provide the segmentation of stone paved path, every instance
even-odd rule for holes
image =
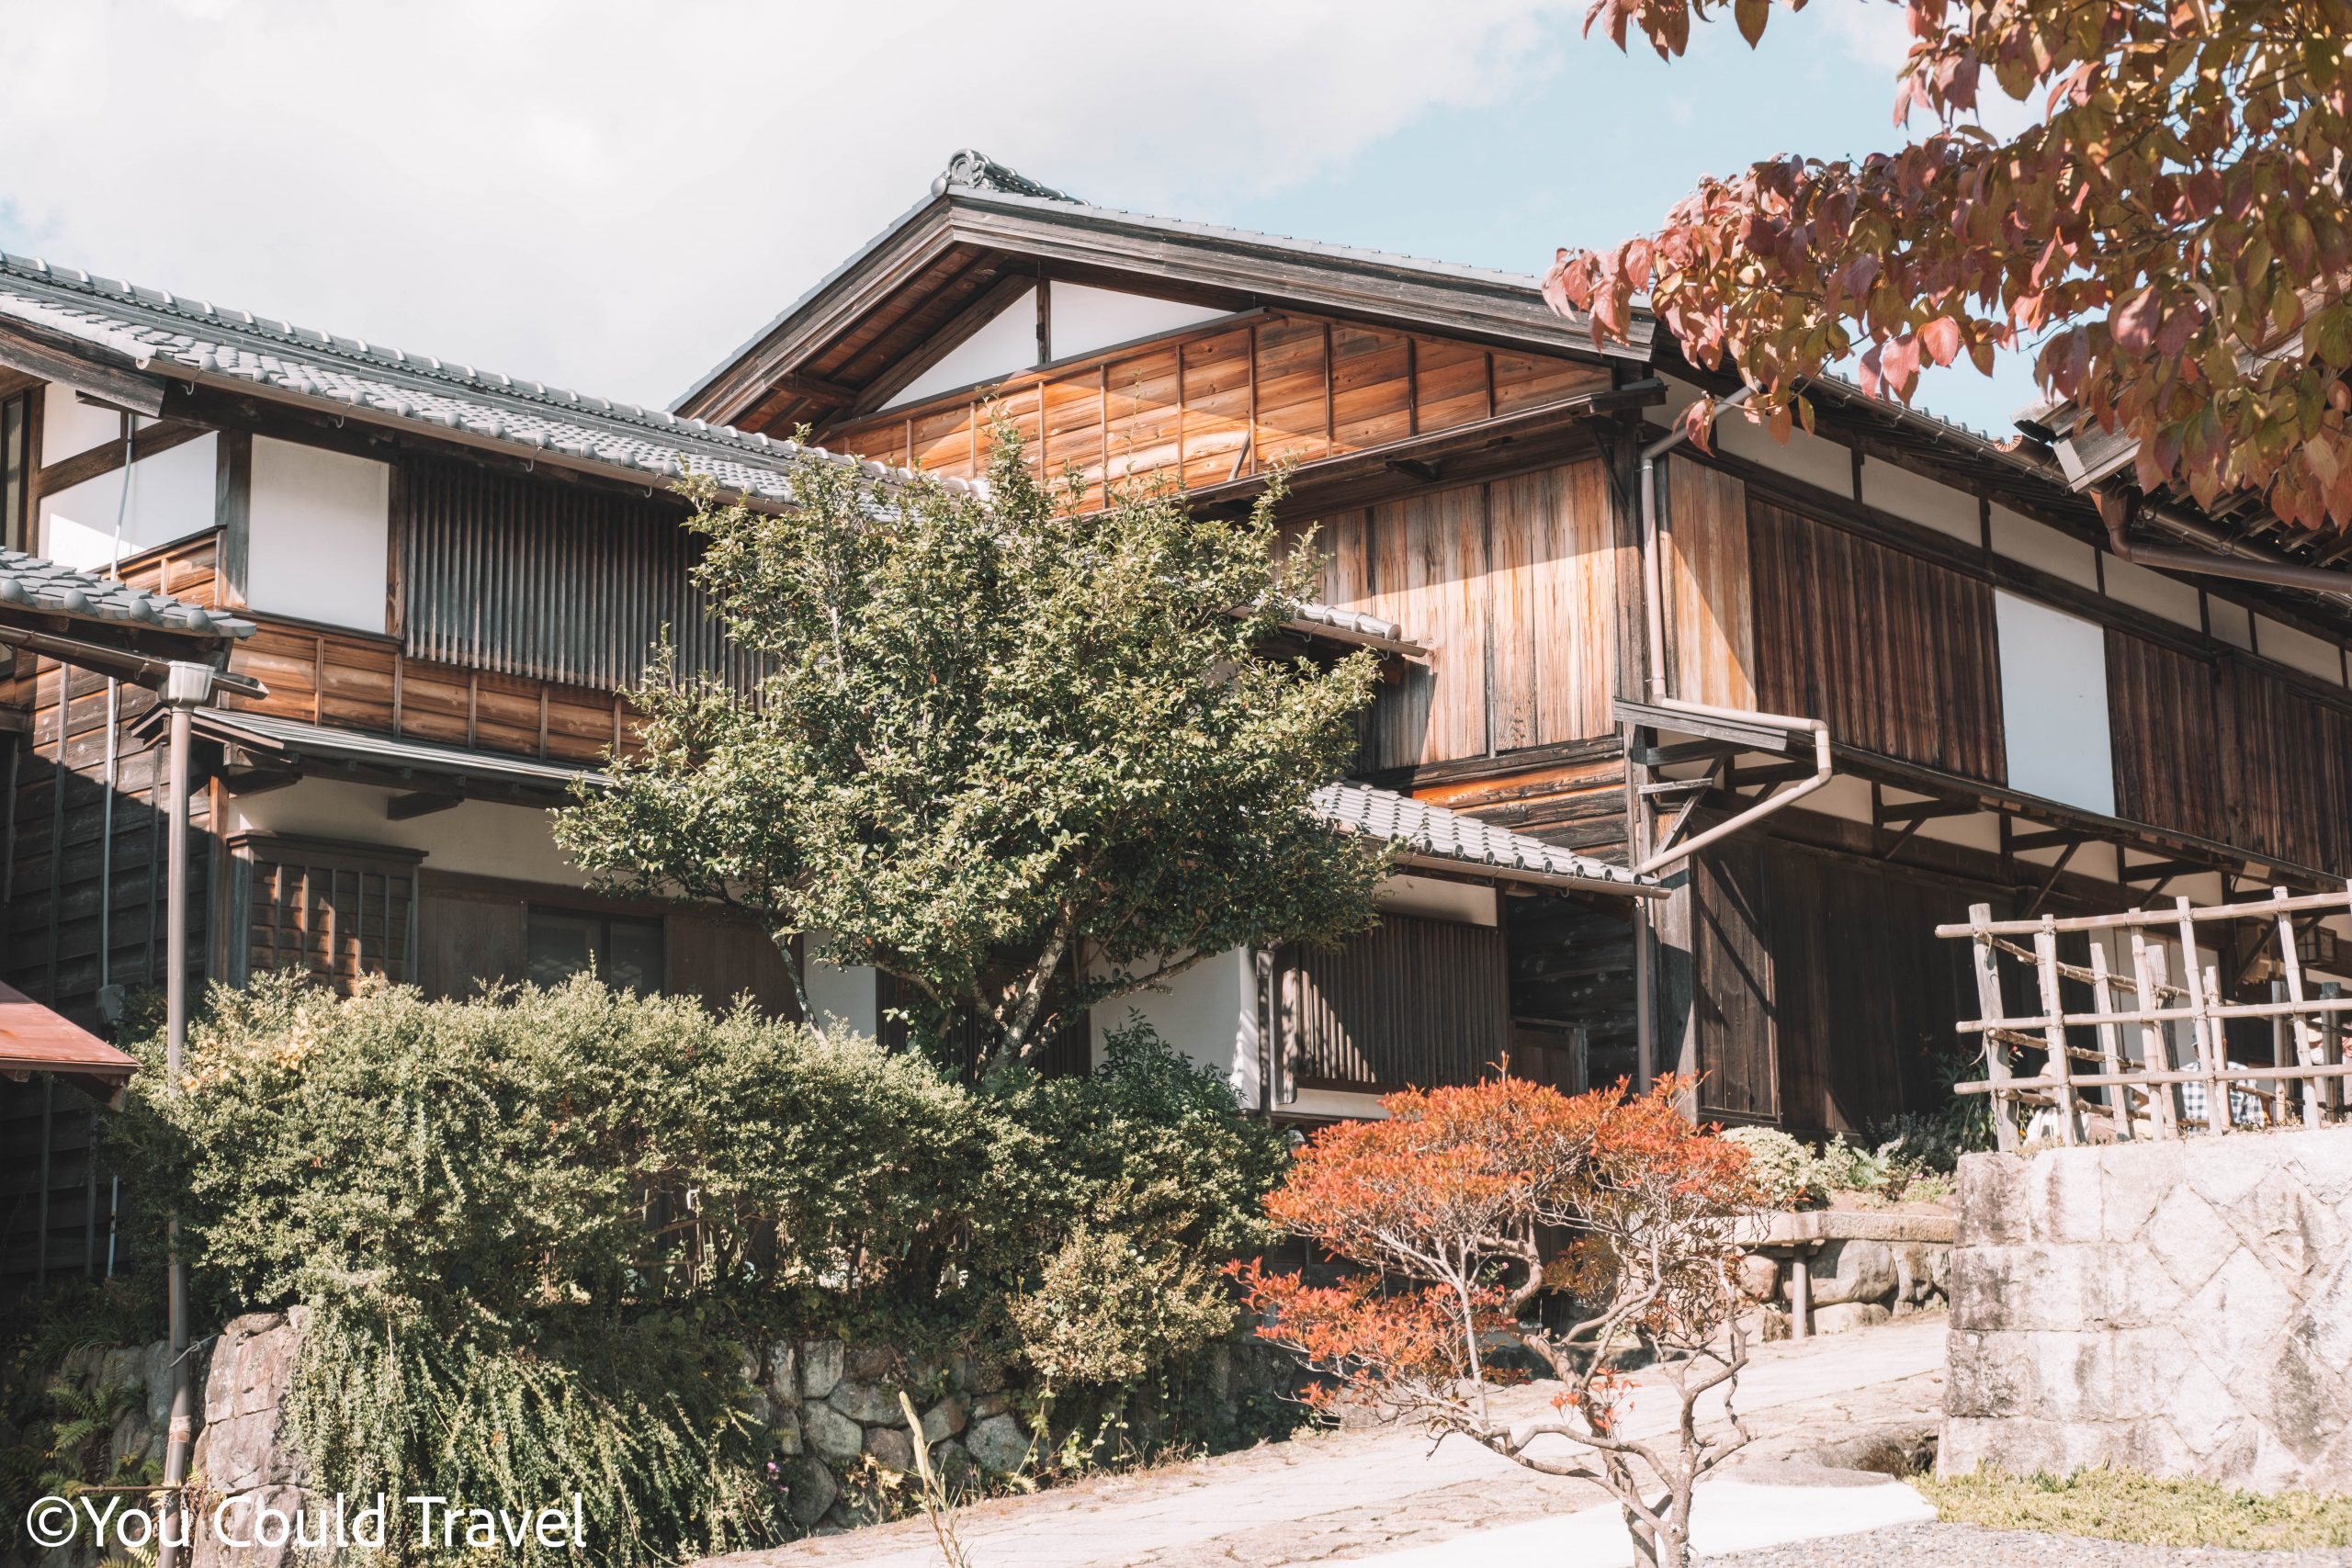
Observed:
[[[1281,1568],[1430,1544],[1472,1531],[1604,1501],[1592,1486],[1540,1477],[1457,1439],[1437,1447],[1411,1433],[1377,1429],[1320,1434],[1211,1459],[989,1502],[964,1511],[961,1533],[977,1568]],[[1858,1333],[1759,1347],[1740,1385],[1739,1405],[1758,1440],[1736,1462],[1744,1472],[1782,1481],[1817,1473],[1826,1444],[1843,1444],[1836,1462],[1852,1463],[1872,1444],[1912,1440],[1933,1428],[1940,1404],[1946,1322],[1939,1314]],[[936,1568],[937,1550],[920,1519],[710,1561],[713,1568]],[[1634,1394],[1634,1427],[1663,1429],[1671,1409]],[[1544,1384],[1512,1394],[1532,1409],[1548,1397]]]

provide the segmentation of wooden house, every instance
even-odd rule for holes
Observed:
[[[1400,841],[1382,928],[1343,950],[1221,954],[1136,1007],[1270,1115],[1363,1114],[1385,1089],[1511,1070],[1568,1084],[1702,1071],[1701,1110],[1728,1119],[1851,1131],[1939,1100],[1967,977],[1931,928],[1982,902],[2008,916],[2267,886],[2336,888],[2352,863],[2352,716],[2342,599],[2119,558],[2061,457],[2036,439],[1998,441],[1824,384],[1818,432],[1780,446],[1728,417],[1711,449],[1657,450],[1678,409],[1713,383],[1646,334],[1600,348],[1521,276],[1125,213],[1075,200],[967,152],[919,204],[664,411],[642,409],[12,257],[0,258],[0,544],[251,623],[228,661],[267,689],[198,714],[201,976],[229,980],[291,964],[341,987],[376,972],[443,994],[596,964],[616,983],[789,1009],[782,960],[765,934],[713,908],[600,899],[552,843],[545,813],[630,734],[618,697],[666,626],[687,669],[756,677],[702,613],[673,480],[691,467],[762,505],[779,502],[798,432],[833,458],[976,479],[992,416],[1010,418],[1046,473],[1180,480],[1201,511],[1247,507],[1276,463],[1293,468],[1284,526],[1314,530],[1328,564],[1300,638],[1379,649],[1387,666],[1353,775],[1317,796],[1333,825]],[[143,699],[101,671],[19,650],[0,694],[11,738],[1,981],[89,1026],[156,981],[157,774]],[[33,1146],[25,1089],[0,1084],[2,1274],[96,1255],[98,1175],[66,1191]],[[812,1006],[888,1034],[888,977],[811,966]],[[2352,925],[2312,920],[2305,967],[2328,975]],[[1079,1066],[1127,1008],[1114,1003],[1059,1055]],[[2260,986],[2270,956],[2213,954],[2234,987]]]

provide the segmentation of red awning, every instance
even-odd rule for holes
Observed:
[[[0,984],[0,1076],[24,1082],[34,1072],[57,1073],[108,1104],[119,1106],[124,1087],[138,1067],[135,1059],[5,984]]]

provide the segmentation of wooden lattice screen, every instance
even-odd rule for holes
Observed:
[[[2307,987],[2297,918],[2352,913],[2352,892],[2296,897],[2281,888],[2267,900],[2202,908],[2177,897],[2171,908],[2101,916],[1994,921],[1988,905],[1972,905],[1969,922],[1938,926],[1938,935],[1972,942],[1981,1016],[1958,1029],[1984,1036],[1985,1079],[1955,1085],[1961,1093],[1990,1094],[1998,1146],[2014,1150],[2021,1140],[2016,1112],[2050,1112],[2064,1145],[2086,1141],[2086,1116],[2099,1115],[2115,1139],[2227,1134],[2236,1125],[2336,1122],[2346,1116],[2345,1078],[2352,1076],[2345,1016],[2352,1003],[2335,982]],[[2226,1002],[2217,966],[2199,961],[2199,928],[2213,928],[2204,946],[2214,947],[2229,922],[2257,922],[2276,946],[2280,976],[2265,1002]],[[2269,1022],[2271,1062],[2260,1065],[2231,1061],[2225,1024],[2233,1019]],[[2030,966],[2037,1011],[2011,1016],[2004,1005],[2000,966],[2004,958]],[[2070,1011],[2061,998],[2064,984],[2089,987],[2089,1010]],[[2060,938],[2081,932],[2087,962],[2062,959]],[[2026,1055],[2040,1056],[2040,1066],[2021,1073]]]
[[[241,834],[229,842],[239,874],[233,880],[241,909],[228,929],[245,931],[244,974],[298,967],[347,995],[364,974],[381,974],[399,983],[414,981],[416,872],[422,854],[282,837]]]

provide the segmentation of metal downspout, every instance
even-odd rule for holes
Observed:
[[[1737,710],[1684,701],[1669,694],[1664,647],[1664,572],[1658,517],[1657,460],[1688,439],[1689,426],[1681,425],[1640,451],[1639,470],[1647,663],[1646,703],[1699,716],[1749,720],[1763,719],[1787,728],[1810,730],[1815,739],[1815,773],[1791,790],[1771,795],[1718,825],[1669,848],[1651,852],[1634,870],[1644,875],[1672,864],[1824,787],[1833,775],[1832,753],[1826,725],[1817,719]],[[1638,1086],[1645,1089],[1656,1075],[1656,1016],[1651,923],[1645,902],[1634,910]],[[1752,395],[1754,388],[1744,386],[1721,402],[1721,409],[1736,408]]]

